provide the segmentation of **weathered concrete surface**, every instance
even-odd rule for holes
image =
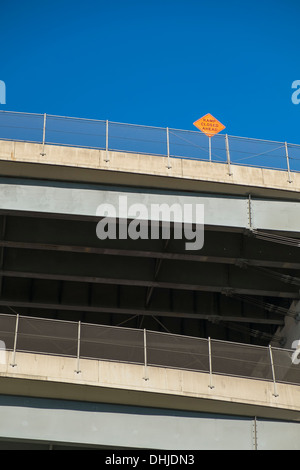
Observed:
[[[146,372],[148,380],[144,379],[145,371],[143,366],[124,363],[80,359],[80,373],[76,372],[77,362],[75,358],[28,353],[16,353],[16,367],[9,365],[13,362],[12,352],[7,352],[6,363],[0,365],[0,384],[1,394],[73,400],[131,405],[183,410],[208,412],[300,421],[300,387],[286,384],[277,384],[277,398],[273,394],[274,390],[272,382],[217,375],[213,375],[212,380],[213,389],[209,387],[210,381],[209,374],[182,370],[153,367],[148,367]]]
[[[292,173],[292,183],[288,182],[288,176],[286,171],[231,165],[232,175],[228,175],[228,166],[224,163],[214,163],[177,158],[171,158],[171,169],[167,164],[167,157],[119,152],[108,152],[109,161],[106,163],[106,152],[101,150],[78,148],[50,145],[45,145],[45,155],[41,155],[42,151],[42,144],[7,141],[0,141],[0,169],[2,176],[16,176],[76,181],[96,182],[97,183],[133,185],[192,191],[216,191],[222,193],[262,195],[275,196],[280,190],[280,197],[299,199],[300,183],[300,173]]]

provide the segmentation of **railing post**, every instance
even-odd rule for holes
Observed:
[[[285,148],[287,164],[288,176],[288,182],[291,183],[292,183],[290,171],[289,157],[288,150],[288,146],[286,141],[285,143]]]
[[[42,151],[40,154],[42,156],[46,155],[45,154],[45,143],[46,127],[46,113],[44,113],[43,130],[43,139],[42,146],[43,144]]]
[[[144,362],[144,377],[143,377],[145,381],[149,380],[149,378],[147,372],[147,344],[146,329],[144,329]]]
[[[167,126],[166,130],[167,134],[167,159],[168,157],[167,164],[167,168],[170,169],[172,167],[170,163],[170,153],[169,136],[169,129]]]
[[[15,361],[16,352],[17,340],[18,333],[19,319],[19,314],[17,314],[16,317],[15,333],[14,338],[13,356],[12,360],[11,367],[15,367],[17,365]]]
[[[269,345],[269,351],[271,364],[272,376],[273,380],[274,390],[273,396],[276,397],[278,397],[279,396],[277,392],[276,382],[274,366],[272,350],[271,345]]]
[[[228,136],[226,133],[225,137],[226,151],[227,158],[228,170],[228,175],[230,176],[232,175],[231,168],[230,156],[229,145]]]
[[[257,417],[255,416],[253,420],[253,446],[254,450],[257,450],[258,446],[257,439]]]
[[[253,231],[252,220],[252,205],[251,194],[249,194],[248,197],[248,219],[249,227],[249,231]]]
[[[212,160],[211,144],[211,138],[210,136],[208,137],[209,141],[209,162],[213,161]]]
[[[78,375],[81,372],[79,368],[80,354],[80,349],[81,331],[81,321],[78,322],[78,327],[77,344],[77,367],[75,371]]]
[[[209,373],[210,377],[209,388],[212,389],[215,387],[212,384],[212,363],[211,346],[211,339],[209,336],[208,340],[208,344],[209,358]]]
[[[109,161],[108,151],[109,147],[108,146],[108,134],[109,126],[109,122],[110,121],[106,120],[106,155],[105,162],[109,162],[110,160]]]

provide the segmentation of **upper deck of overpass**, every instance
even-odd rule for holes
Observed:
[[[208,138],[200,132],[110,122],[106,121],[4,111],[0,111],[0,155],[2,175],[18,175],[30,178],[42,178],[95,183],[121,184],[154,188],[247,195],[269,196],[280,197],[298,198],[297,194],[300,187],[300,145],[231,136],[220,134],[212,138],[212,151],[210,155],[208,149]],[[15,165],[8,165],[13,161]]]
[[[275,169],[235,165],[230,165],[230,174],[226,163],[213,162],[181,158],[170,158],[139,153],[132,153],[117,151],[111,151],[54,145],[43,145],[35,143],[0,140],[0,167],[2,176],[45,179],[51,180],[127,186],[168,190],[248,196],[298,200],[300,188],[300,173],[296,172],[290,173],[290,181],[287,171]]]

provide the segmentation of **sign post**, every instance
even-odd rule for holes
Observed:
[[[211,137],[212,137],[218,133],[225,129],[225,126],[210,114],[208,113],[201,118],[194,122],[193,125],[206,135],[208,136],[209,140],[209,161],[211,162],[212,158],[211,157]]]

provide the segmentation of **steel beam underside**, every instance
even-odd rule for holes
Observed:
[[[299,431],[300,423],[294,422],[276,421],[216,414],[168,410],[135,406],[116,405],[35,398],[7,396],[3,395],[0,398],[0,439],[13,441],[24,440],[28,442],[56,444],[62,443],[76,446],[106,446],[141,449],[192,450],[225,449],[244,450],[267,449],[291,449],[300,450]]]
[[[181,205],[188,204],[204,204],[204,225],[245,229],[253,228],[264,230],[274,230],[288,232],[300,232],[300,202],[262,199],[252,199],[234,196],[222,196],[211,194],[172,192],[153,190],[146,191],[137,188],[111,187],[74,183],[44,181],[0,178],[0,211],[9,212],[13,211],[71,217],[96,217],[97,209],[100,204],[108,203],[118,207],[119,201],[119,196],[127,196],[128,206],[137,203],[145,205],[150,213],[151,204],[167,204],[171,206],[176,203]],[[196,219],[192,218],[185,222],[194,223]]]

